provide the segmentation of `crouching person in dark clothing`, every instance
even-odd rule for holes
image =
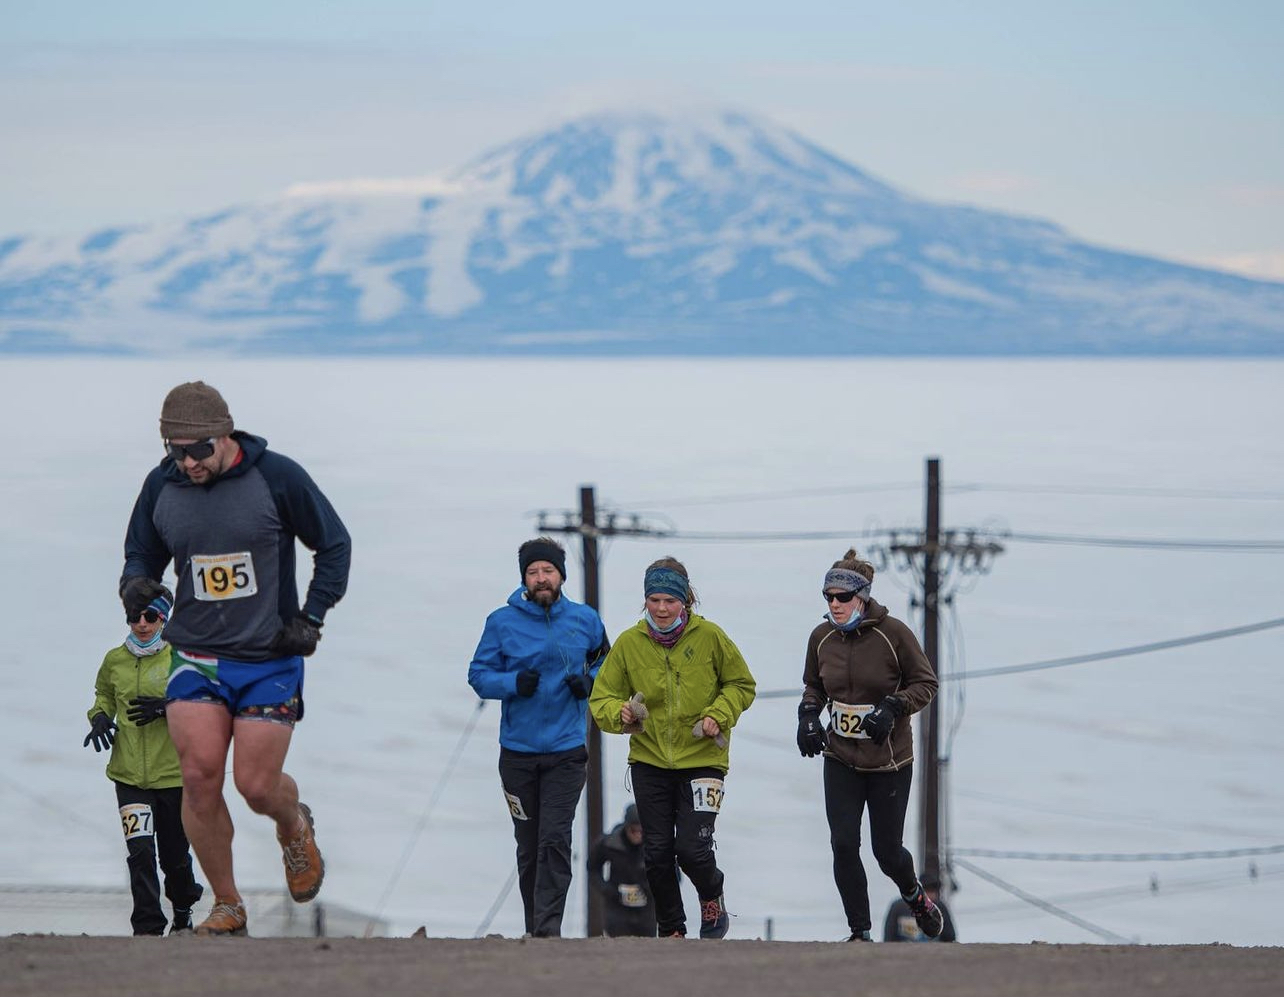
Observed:
[[[655,905],[650,895],[642,849],[643,833],[636,805],[630,804],[625,811],[623,822],[598,839],[590,851],[588,867],[594,885],[604,896],[606,935],[613,937],[634,936],[655,937],[657,928]]]

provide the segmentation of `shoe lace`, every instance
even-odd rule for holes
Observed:
[[[299,835],[287,842],[283,843],[283,860],[288,870],[292,873],[299,873],[306,872],[310,867],[307,851],[307,831],[302,831]]]
[[[709,922],[715,921],[722,915],[723,911],[722,903],[720,897],[715,899],[701,902],[701,915],[702,921]]]
[[[292,839],[281,846],[281,856],[285,861],[285,867],[292,872],[308,872],[308,847],[307,836],[301,834],[296,838]]]
[[[220,902],[214,904],[211,909],[209,919],[213,920],[220,917],[229,919],[239,924],[244,921],[244,917],[238,905],[226,902]]]

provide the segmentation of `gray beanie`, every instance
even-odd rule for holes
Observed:
[[[234,424],[225,401],[217,390],[201,381],[183,383],[172,389],[164,400],[160,420],[160,432],[163,439],[188,439],[201,440],[226,436],[233,432]]]

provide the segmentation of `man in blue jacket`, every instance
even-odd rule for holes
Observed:
[[[502,787],[513,820],[520,889],[524,906],[526,934],[535,937],[559,937],[567,892],[572,879],[571,836],[574,813],[586,779],[587,700],[596,673],[610,646],[597,611],[567,598],[561,591],[566,579],[565,550],[551,538],[541,537],[522,543],[517,554],[522,582],[504,605],[490,614],[468,672],[469,683],[481,698],[502,701],[499,769]]]
[[[350,538],[333,507],[300,465],[267,448],[265,439],[237,431],[220,392],[199,381],[175,386],[163,403],[159,427],[167,455],[146,477],[129,522],[120,592],[128,617],[134,620],[161,590],[160,579],[172,559],[177,579],[174,609],[165,633],[173,651],[163,707],[183,775],[183,826],[216,897],[209,915],[195,930],[198,935],[245,935],[247,915],[233,876],[231,818],[223,796],[224,774],[232,739],[237,745],[232,764],[234,784],[252,810],[275,821],[289,892],[298,903],[312,899],[320,889],[325,867],[314,838],[312,815],[283,766],[295,724],[303,715],[303,658],[315,652],[325,614],[345,593],[350,561]],[[314,571],[301,606],[295,582],[295,539],[314,552]]]

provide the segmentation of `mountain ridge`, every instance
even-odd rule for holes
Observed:
[[[1284,351],[1284,286],[1089,245],[1051,222],[911,197],[785,128],[739,112],[722,111],[680,120],[647,113],[598,113],[501,145],[438,177],[389,184],[386,190],[319,184],[306,193],[159,225],[121,226],[63,238],[0,237],[0,351],[415,353],[473,354],[940,355],[1277,354]]]

